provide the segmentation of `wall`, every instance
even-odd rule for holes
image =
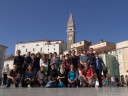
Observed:
[[[120,76],[119,71],[119,64],[117,60],[116,56],[115,56],[108,54],[103,54],[99,55],[101,56],[105,64],[108,68],[108,73],[110,76],[114,76],[114,75],[118,77]]]
[[[22,56],[23,54],[27,54],[27,52],[35,53],[35,54],[39,52],[42,53],[46,53],[47,54],[51,52],[51,53],[56,52],[57,52],[57,54],[61,53],[62,49],[62,45],[63,46],[65,51],[66,44],[64,43],[62,42],[64,41],[55,41],[51,42],[45,41],[38,41],[40,42],[36,41],[38,42],[28,42],[20,43],[16,44],[15,53],[16,56],[16,52],[17,50],[21,50],[21,52]]]
[[[116,44],[116,46],[118,57],[119,65],[120,71],[120,75],[128,75],[128,71],[127,73],[128,69],[128,41],[122,41],[124,42],[120,42]]]
[[[0,46],[0,78],[2,78],[2,71],[4,64],[4,60],[6,49],[8,47]]]

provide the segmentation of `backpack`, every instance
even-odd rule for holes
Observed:
[[[63,82],[59,82],[58,87],[62,88],[65,87],[64,83]]]

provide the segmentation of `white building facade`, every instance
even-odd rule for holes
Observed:
[[[35,54],[39,52],[40,53],[44,53],[45,54],[57,52],[57,54],[59,54],[63,52],[65,49],[66,51],[66,43],[63,42],[65,41],[59,40],[37,40],[39,41],[34,41],[24,42],[20,42],[16,44],[15,49],[15,54],[16,56],[16,51],[19,50],[21,51],[21,55],[27,54],[27,52],[35,53]]]
[[[4,64],[4,59],[7,47],[2,45],[0,45],[0,78],[2,78],[2,71]]]
[[[123,41],[116,44],[116,48],[118,56],[119,67],[120,71],[120,75],[128,75],[128,39],[127,41]]]

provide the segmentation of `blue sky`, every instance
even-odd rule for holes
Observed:
[[[60,39],[66,41],[66,27],[68,20],[70,12],[71,11],[73,15],[75,21],[76,29],[76,41],[85,40],[90,40],[94,43],[100,41],[98,40],[102,39],[113,42],[119,42],[124,40],[128,40],[128,0],[0,0],[0,44],[2,44],[8,46],[7,50],[6,55],[11,55],[9,54],[14,53],[15,45],[17,42],[24,41],[38,40],[51,39],[51,40]]]

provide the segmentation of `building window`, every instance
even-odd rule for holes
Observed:
[[[48,50],[49,52],[49,49]]]
[[[39,50],[42,51],[42,48]]]
[[[26,47],[24,46],[23,44],[22,48]]]
[[[55,48],[54,49],[55,51]]]
[[[35,50],[35,48],[33,48],[33,53]]]
[[[36,46],[39,46],[39,44],[36,44]]]
[[[55,45],[54,44],[54,46],[55,46]]]
[[[26,51],[27,53],[27,48]]]
[[[121,51],[119,51],[119,54],[121,54]]]

